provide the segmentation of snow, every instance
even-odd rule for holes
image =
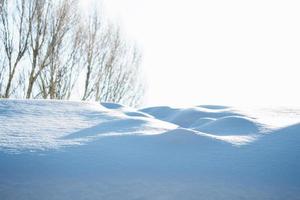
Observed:
[[[97,103],[89,102],[46,101],[45,101],[0,100],[0,149],[15,152],[26,150],[32,151],[37,150],[57,149],[63,146],[81,144],[90,140],[92,136],[99,135],[104,136],[108,135],[121,134],[121,135],[130,133],[147,134],[149,131],[151,134],[160,133],[174,128],[173,124],[154,119],[146,114],[140,116],[138,111],[129,113],[129,108],[119,107],[118,111],[115,106],[112,110],[112,106],[104,107]],[[80,137],[81,134],[85,137]]]
[[[238,116],[230,116],[226,117],[223,117],[196,127],[195,128],[196,130],[200,130],[200,131],[212,133],[225,135],[232,134],[248,134],[259,133],[261,128],[260,129],[261,125],[257,123],[255,123],[252,119],[244,117]]]
[[[295,108],[238,108],[210,105],[187,108],[155,107],[138,110],[117,104],[88,102],[31,100],[0,100],[0,199],[40,200],[47,199],[110,199],[114,200],[121,199],[198,199],[300,199],[300,110]]]

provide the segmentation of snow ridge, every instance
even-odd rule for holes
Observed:
[[[208,137],[235,145],[243,145],[254,141],[262,137],[264,133],[272,131],[267,124],[263,124],[255,120],[255,118],[247,116],[229,107],[207,105],[184,109],[165,107],[156,107],[137,110],[119,104],[107,103],[98,104],[94,102],[58,101],[32,100],[0,100],[0,149],[15,152],[42,150],[57,149],[65,146],[80,145],[90,141],[109,136],[136,135],[150,135],[163,134],[177,129],[183,132],[189,132],[199,136]]]

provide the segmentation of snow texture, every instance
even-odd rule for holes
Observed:
[[[288,108],[238,108],[210,105],[197,106],[192,108],[155,107],[138,110],[117,104],[105,103],[32,100],[0,100],[0,199],[9,200],[80,199],[103,199],[107,200],[130,199],[168,199],[172,200],[227,199],[233,200],[238,199],[300,199],[300,110]]]

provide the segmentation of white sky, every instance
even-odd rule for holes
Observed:
[[[108,14],[119,21],[129,36],[137,40],[144,50],[144,66],[146,73],[148,85],[147,101],[145,105],[166,105],[181,106],[205,104],[244,105],[267,105],[300,106],[300,1],[282,0],[254,0],[248,1],[238,0],[118,0],[104,0]]]

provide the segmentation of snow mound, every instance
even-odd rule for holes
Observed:
[[[154,116],[155,117],[159,119],[163,120],[179,125],[179,126],[187,128],[203,118],[220,118],[222,117],[234,115],[234,113],[233,113],[228,110],[219,110],[195,107],[196,108],[180,109],[175,109],[167,107],[160,107],[156,108],[146,109],[142,110],[142,111]],[[240,114],[235,114],[238,115]]]
[[[254,134],[259,133],[262,129],[260,125],[249,118],[240,116],[227,116],[229,117],[225,117],[217,119],[205,124],[201,125],[197,127],[194,127],[194,129],[205,132],[212,133],[220,135],[235,135]]]
[[[275,148],[279,150],[289,151],[289,154],[285,156],[288,156],[292,154],[295,152],[299,153],[297,156],[300,160],[300,123],[293,125],[278,129],[265,135],[263,139],[259,140],[256,145],[260,145],[265,147],[263,148]],[[296,148],[296,150],[294,149],[292,148]]]

